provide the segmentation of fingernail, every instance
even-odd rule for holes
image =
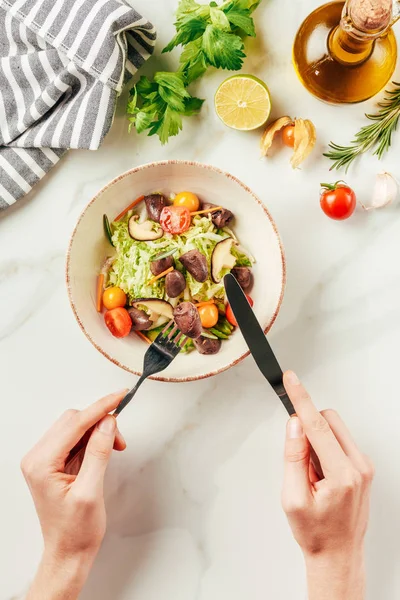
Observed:
[[[102,419],[98,424],[97,426],[99,430],[103,433],[110,435],[114,433],[115,433],[116,427],[116,422],[115,418],[110,415],[108,415]]]
[[[300,383],[299,379],[296,374],[292,371],[288,371],[286,374],[286,380],[292,385],[299,385]]]
[[[289,439],[297,439],[302,437],[303,435],[303,429],[299,418],[297,417],[293,417],[289,420],[288,425],[288,435]]]
[[[119,391],[113,393],[113,395],[118,396],[122,395],[126,395],[127,391],[128,393],[128,388],[124,388]]]

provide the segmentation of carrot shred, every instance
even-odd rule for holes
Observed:
[[[114,222],[119,221],[128,211],[132,209],[143,200],[145,196],[143,195],[142,195],[134,201],[119,214],[114,220]]]
[[[155,276],[148,281],[148,285],[152,285],[159,279],[165,276],[174,270],[174,267],[170,266],[172,267],[170,267],[161,273],[156,276]]]
[[[104,278],[104,274],[99,274],[97,281],[96,307],[99,313],[102,312],[102,300],[103,294]]]
[[[199,303],[195,305],[197,309],[201,307],[215,304],[215,302],[213,298],[212,300]]]
[[[141,339],[146,342],[146,343],[150,345],[151,343],[150,339],[144,334],[140,331],[135,331],[134,333]]]
[[[203,214],[207,214],[215,212],[223,209],[223,207],[219,206],[220,207],[215,207],[210,209],[197,211],[193,212],[190,213],[190,216],[194,216]]]

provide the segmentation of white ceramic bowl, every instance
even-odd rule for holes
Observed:
[[[285,283],[285,261],[282,247],[276,227],[267,209],[248,187],[231,175],[211,166],[185,161],[167,161],[143,165],[126,172],[104,187],[90,202],[82,214],[72,235],[67,257],[66,274],[68,292],[72,308],[79,325],[86,336],[101,353],[116,365],[137,375],[141,375],[146,344],[133,334],[122,340],[113,338],[104,324],[103,316],[97,313],[95,308],[96,280],[99,269],[106,256],[110,254],[110,247],[103,233],[103,214],[107,214],[111,220],[137,197],[157,190],[167,193],[189,190],[195,193],[203,200],[222,205],[232,211],[236,218],[233,228],[241,244],[255,256],[253,297],[255,313],[266,332],[270,329],[276,318],[282,301]],[[219,354],[212,356],[203,356],[196,352],[178,356],[168,369],[153,378],[163,381],[192,381],[218,374],[236,364],[248,355],[248,349],[238,330],[229,341],[223,343]]]

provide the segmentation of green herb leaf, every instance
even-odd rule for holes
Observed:
[[[185,109],[183,114],[186,116],[192,116],[198,114],[204,102],[204,99],[202,99],[195,97],[191,97],[191,98],[186,100],[185,103]]]
[[[207,69],[208,66],[206,58],[202,48],[202,37],[197,40],[189,43],[184,49],[181,55],[180,62],[180,69],[184,76],[187,85],[203,75]]]
[[[145,76],[141,76],[135,87],[137,91],[137,95],[138,94],[143,97],[146,97],[153,92],[157,91],[157,86],[146,77]]]
[[[371,114],[367,114],[366,117],[374,122],[361,128],[349,146],[341,146],[332,142],[329,145],[330,151],[323,155],[332,160],[333,164],[331,170],[343,168],[344,166],[346,172],[354,160],[362,154],[375,148],[374,154],[380,159],[390,148],[393,134],[397,129],[400,118],[400,83],[393,82],[394,89],[387,92],[383,102],[377,104],[381,108],[377,113]]]
[[[136,129],[139,134],[148,129],[153,121],[156,117],[157,113],[153,112],[149,112],[149,113],[143,111],[139,111],[136,115],[135,124]]]
[[[138,95],[137,88],[136,86],[130,90],[130,96],[127,105],[126,110],[128,114],[135,114],[135,113],[137,109],[137,103]]]
[[[235,27],[241,30],[244,34],[248,36],[255,37],[256,33],[253,18],[249,15],[251,14],[249,9],[237,9],[233,8],[226,12],[226,16],[229,22]]]
[[[239,70],[242,66],[245,55],[243,51],[244,47],[243,42],[239,36],[230,33],[224,32],[212,25],[208,25],[203,36],[203,49],[210,64],[218,68],[222,68],[230,70]]]
[[[148,135],[151,136],[156,134],[159,136],[162,146],[168,141],[169,137],[176,136],[182,128],[182,119],[180,114],[167,106],[165,111],[162,117],[157,121],[151,127]]]
[[[167,46],[162,51],[163,53],[172,51],[177,45],[185,45],[194,40],[202,36],[205,30],[207,24],[202,17],[193,16],[195,17],[186,17],[181,23],[177,22],[176,27],[178,32]]]
[[[230,31],[231,27],[230,28],[230,23],[225,13],[221,9],[217,8],[211,8],[210,13],[211,23],[216,27],[222,30]]]

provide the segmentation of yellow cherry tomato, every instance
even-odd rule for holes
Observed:
[[[125,292],[120,288],[115,286],[106,289],[103,294],[103,305],[107,310],[111,310],[115,308],[123,307],[126,305],[127,299]]]
[[[201,323],[204,328],[210,328],[214,327],[217,323],[219,318],[219,314],[217,306],[214,304],[206,305],[199,307],[198,312],[200,317]]]
[[[182,192],[178,193],[174,199],[173,204],[176,206],[183,206],[187,208],[190,212],[194,212],[199,210],[200,204],[199,198],[195,194],[191,192]]]

